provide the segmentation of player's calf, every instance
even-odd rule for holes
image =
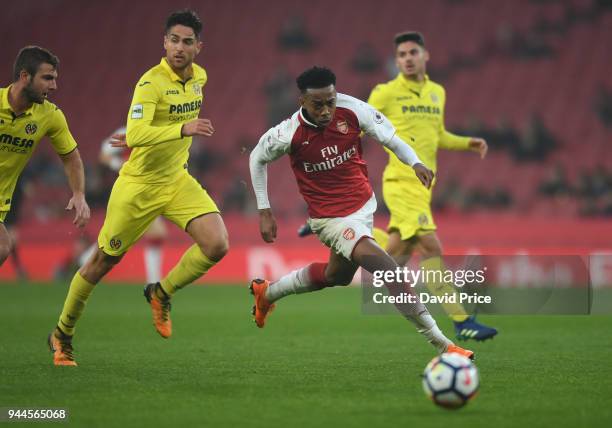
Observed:
[[[92,284],[97,284],[114,266],[120,262],[124,254],[117,256],[106,254],[103,250],[98,248],[97,250],[83,266],[80,270],[80,275]]]
[[[0,223],[0,266],[7,259],[10,253],[11,248],[10,239],[9,235],[4,225]]]

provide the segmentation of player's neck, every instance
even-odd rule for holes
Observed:
[[[403,75],[406,80],[412,82],[419,84],[422,84],[425,80],[425,73],[417,73],[419,74],[411,75],[407,75],[405,74]]]
[[[193,68],[191,64],[181,69],[176,69],[170,65],[171,68],[176,75],[184,82],[185,82],[190,79],[193,75]]]
[[[27,100],[24,92],[22,87],[21,87],[16,83],[11,85],[9,90],[8,97],[8,101],[12,111],[17,116],[22,114],[32,106],[33,102]]]

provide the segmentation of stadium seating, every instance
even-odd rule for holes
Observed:
[[[471,117],[478,117],[486,126],[493,127],[505,117],[515,129],[521,129],[533,113],[539,114],[560,145],[543,164],[514,161],[506,152],[493,153],[484,163],[467,154],[442,153],[440,157],[440,177],[457,176],[463,187],[504,185],[511,192],[517,212],[536,215],[559,215],[560,210],[549,209],[551,203],[538,197],[537,188],[548,167],[558,162],[565,166],[572,180],[580,171],[603,163],[611,169],[612,159],[606,146],[611,135],[593,112],[593,100],[601,84],[610,84],[612,65],[605,40],[612,40],[612,13],[593,13],[596,1],[555,2],[522,0],[497,3],[493,8],[488,0],[411,2],[295,1],[270,0],[264,3],[253,0],[218,2],[186,2],[201,13],[204,23],[204,49],[199,59],[208,71],[210,83],[206,88],[202,116],[211,117],[216,129],[215,137],[198,142],[229,160],[223,167],[197,173],[219,201],[235,178],[249,182],[247,156],[236,143],[245,138],[254,144],[266,128],[266,99],[263,89],[266,79],[282,64],[293,76],[312,64],[326,64],[338,73],[338,90],[356,95],[389,78],[383,66],[374,74],[360,75],[350,69],[350,57],[361,43],[368,41],[385,60],[392,54],[392,34],[407,28],[424,32],[431,55],[432,77],[437,70],[445,70],[444,81],[448,96],[446,115],[448,129],[463,127]],[[88,164],[96,163],[100,141],[125,120],[133,87],[140,74],[162,57],[161,37],[164,17],[177,5],[173,2],[117,1],[79,3],[63,0],[50,3],[29,0],[8,4],[9,13],[2,15],[4,76],[10,76],[9,61],[23,44],[40,44],[53,50],[61,59],[59,90],[52,98],[63,108]],[[501,30],[509,29],[520,36],[541,27],[562,29],[541,32],[544,41],[555,50],[553,56],[522,61],[486,48],[498,44]],[[304,52],[282,52],[275,39],[289,12],[301,15],[315,41],[314,49]],[[281,216],[304,216],[304,206],[291,179],[271,180],[272,200]],[[373,183],[378,189],[385,156],[380,149],[366,148]],[[51,187],[38,179],[36,194],[54,195],[64,190],[47,190]],[[273,168],[273,174],[290,174],[287,161]],[[453,68],[457,59],[473,59],[473,65]],[[41,195],[27,202],[32,207],[43,201]],[[574,215],[577,209],[569,207],[564,215]]]

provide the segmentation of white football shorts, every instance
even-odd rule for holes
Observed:
[[[310,218],[308,222],[312,230],[318,237],[322,243],[347,259],[351,260],[352,253],[355,246],[362,238],[367,237],[372,238],[373,221],[373,217],[377,207],[377,203],[374,193],[371,198],[357,211],[344,217],[328,218]]]

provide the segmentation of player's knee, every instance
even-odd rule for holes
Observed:
[[[330,285],[331,286],[345,286],[350,285],[352,281],[353,275],[350,276],[342,273],[333,273],[326,278]]]
[[[435,257],[440,257],[442,254],[442,250],[440,246],[435,244],[432,245],[422,246],[421,250],[422,252],[422,258],[425,259]]]
[[[87,263],[98,270],[108,271],[120,261],[123,256],[114,256],[107,254],[100,250],[95,253],[93,258]]]
[[[200,246],[201,251],[210,259],[214,261],[219,261],[226,255],[229,250],[229,242],[227,237],[222,237],[213,241]]]

